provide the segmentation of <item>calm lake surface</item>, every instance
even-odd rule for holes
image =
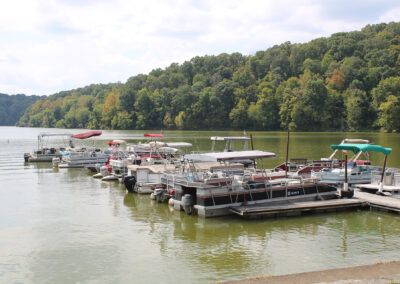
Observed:
[[[203,219],[170,210],[166,204],[157,204],[145,196],[127,193],[122,185],[116,182],[104,182],[92,178],[91,174],[83,169],[53,169],[51,164],[24,164],[23,153],[32,151],[37,145],[37,136],[40,132],[61,133],[80,133],[86,130],[41,129],[8,127],[0,127],[0,230],[0,283],[204,283],[225,280],[240,279],[262,275],[275,275],[361,265],[400,259],[400,216],[366,211],[317,215],[280,219],[248,221],[235,217]],[[289,157],[315,159],[331,155],[330,144],[340,143],[343,138],[357,138],[370,139],[373,143],[394,149],[388,160],[388,166],[400,168],[400,135],[377,133],[291,133]],[[264,161],[265,167],[273,167],[285,160],[286,132],[252,132],[255,148],[276,153],[278,157]],[[210,136],[241,136],[242,132],[222,132],[164,131],[165,141],[184,141],[193,143],[193,150],[210,150]],[[145,131],[103,131],[103,135],[93,141],[98,145],[105,146],[110,139],[123,139],[133,143],[141,140]],[[383,154],[372,155],[372,162],[382,165]]]

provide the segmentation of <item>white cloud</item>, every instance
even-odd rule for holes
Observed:
[[[147,73],[154,68],[164,68],[174,62],[180,63],[193,57],[213,54],[237,52],[249,54],[286,41],[297,42],[305,42],[317,37],[329,35],[334,32],[360,29],[366,24],[399,20],[400,6],[397,2],[389,1],[374,3],[374,1],[328,1],[304,0],[300,1],[228,0],[185,1],[181,0],[166,1],[156,0],[140,1],[116,0],[112,1],[86,0],[81,1],[61,0],[17,0],[3,3],[0,15],[0,92],[7,93],[50,94],[95,83],[123,82],[128,78],[139,73]],[[362,13],[357,13],[364,2]]]

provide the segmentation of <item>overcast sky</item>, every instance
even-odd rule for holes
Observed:
[[[327,37],[336,32],[358,30],[368,24],[395,21],[400,21],[400,1],[341,0],[329,1],[298,0],[294,1],[242,0],[140,0],[13,0],[1,2],[0,11],[0,93],[14,94],[19,93],[45,95],[81,87],[95,83],[125,82],[129,77],[142,73],[147,73],[156,68],[165,68],[174,62],[181,63],[195,56],[212,55],[237,52],[247,55],[287,41],[294,43],[305,42],[318,37]]]

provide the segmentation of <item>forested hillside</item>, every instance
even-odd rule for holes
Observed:
[[[28,109],[17,125],[24,126],[63,127],[70,128],[75,127],[113,129],[233,129],[276,130],[289,128],[295,130],[361,130],[382,129],[386,131],[400,131],[400,22],[365,26],[361,31],[335,33],[328,38],[319,38],[303,44],[282,43],[248,57],[238,53],[196,57],[181,64],[172,64],[164,69],[156,69],[147,74],[140,74],[129,78],[125,84],[92,85],[81,89],[62,92],[38,101]]]
[[[14,95],[9,95],[0,93],[0,126],[12,126],[16,124],[16,123],[24,113],[26,109],[30,106],[36,101],[42,97],[36,96],[26,96],[22,94]]]

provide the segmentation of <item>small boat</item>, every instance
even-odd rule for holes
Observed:
[[[378,172],[372,173],[371,182],[367,184],[358,184],[354,186],[362,191],[373,193],[379,193],[380,190],[384,195],[399,194],[400,192],[400,170],[398,169],[389,168],[384,172],[383,181],[382,178],[382,173]]]
[[[71,144],[71,140],[72,134],[62,133],[63,134],[58,134],[40,133],[38,136],[38,148],[31,153],[24,153],[24,162],[52,162],[54,158],[62,158],[62,151],[64,151],[67,146],[66,140]],[[48,146],[50,137],[57,138],[62,138],[64,144],[66,144],[64,147]],[[52,141],[54,145],[56,141]]]
[[[347,157],[346,159],[344,168],[334,168],[324,169],[318,172],[313,172],[312,177],[319,179],[322,183],[341,184],[348,183],[349,185],[354,184],[371,183],[372,172],[382,171],[382,167],[376,166],[372,166],[369,161],[359,160],[358,159],[362,153],[368,155],[369,152],[382,152],[385,156],[385,160],[392,150],[391,148],[385,148],[379,145],[350,143],[342,143],[338,145],[331,145],[331,148],[336,152],[339,150],[346,151],[350,151],[354,153],[354,156],[347,163]]]
[[[290,159],[287,163],[285,162],[275,167],[275,171],[286,171],[287,167],[287,172],[289,176],[297,176],[310,177],[312,172],[314,173],[326,169],[344,168],[344,160],[336,159],[335,156],[339,150],[335,149],[329,158],[322,158],[318,160],[314,160],[310,161],[304,158],[294,158]],[[364,144],[370,144],[370,141],[365,139],[352,139],[346,138],[341,141],[340,145],[341,144],[353,143]],[[359,165],[370,165],[369,160],[358,160],[359,157],[353,157]]]
[[[100,179],[103,181],[118,181],[119,179],[119,177],[113,174],[112,174],[105,176]]]
[[[81,168],[90,167],[98,165],[105,165],[108,160],[109,155],[104,153],[99,149],[80,149],[80,150],[64,152],[61,161],[58,165],[59,168]]]
[[[171,203],[175,210],[182,210],[189,214],[196,214],[202,217],[211,217],[232,214],[231,209],[246,204],[267,204],[271,202],[279,202],[291,200],[313,200],[317,198],[332,198],[336,197],[337,188],[324,184],[319,184],[316,179],[292,178],[286,178],[281,176],[279,172],[270,171],[245,168],[242,163],[240,170],[232,168],[230,162],[239,159],[250,159],[275,157],[274,153],[259,151],[238,151],[234,152],[208,153],[204,154],[203,161],[207,158],[215,159],[220,164],[218,169],[211,169],[208,171],[197,171],[193,166],[191,171],[169,174],[164,174],[162,181],[165,191],[170,195],[172,199]]]
[[[126,148],[134,153],[127,159],[120,161],[111,161],[110,164],[115,163],[115,167],[119,172],[123,172],[123,176],[121,180],[129,192],[135,192],[143,194],[149,194],[153,193],[154,189],[161,185],[160,179],[165,171],[170,171],[176,169],[178,163],[184,152],[179,148],[187,148],[192,147],[192,143],[182,142],[162,142],[157,140],[158,138],[162,138],[163,134],[145,134],[144,137],[151,137],[150,143],[130,145]]]
[[[61,161],[57,164],[59,168],[85,168],[83,167],[94,168],[92,166],[105,165],[108,160],[109,154],[103,152],[101,149],[92,147],[90,148],[83,147],[78,149],[75,148],[73,141],[71,141],[71,148],[62,153]],[[72,134],[71,138],[80,139],[87,139],[92,137],[101,135],[103,131],[91,131],[79,134],[73,135]],[[56,164],[57,160],[53,160],[54,164]]]

